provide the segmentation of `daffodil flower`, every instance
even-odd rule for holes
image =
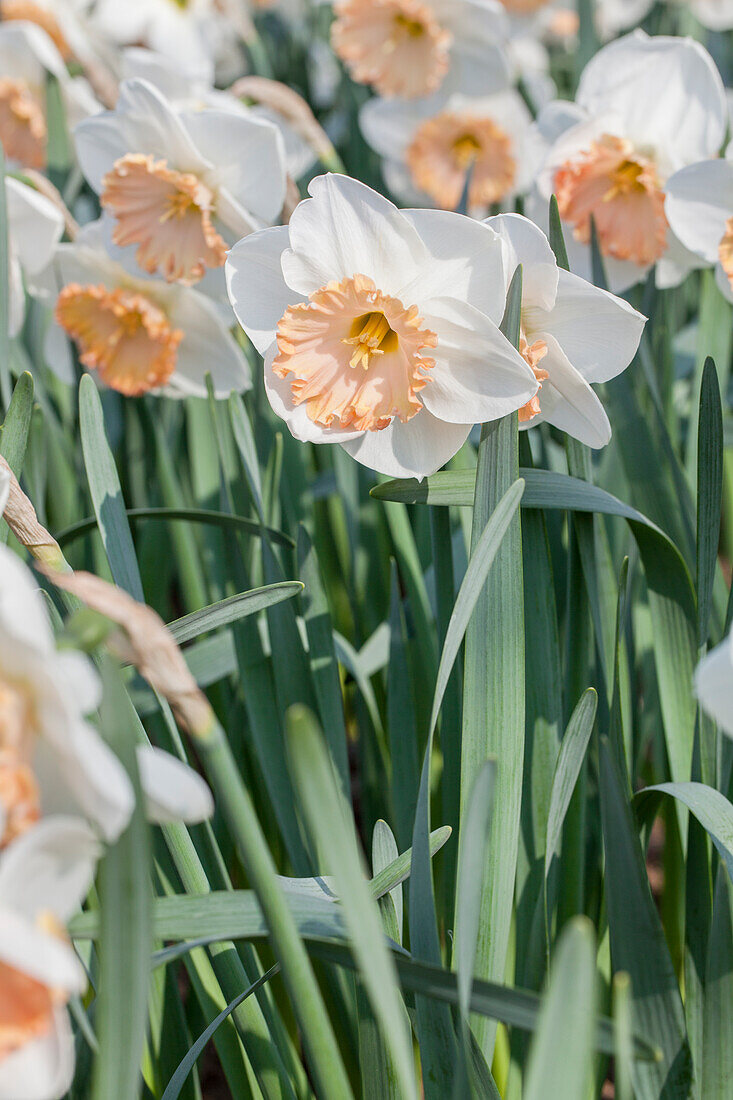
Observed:
[[[520,427],[529,428],[545,420],[594,449],[604,446],[611,439],[611,427],[606,413],[591,384],[608,381],[626,369],[636,353],[646,319],[623,300],[558,267],[548,241],[536,225],[520,215],[506,214],[488,219],[487,223],[506,243],[508,256],[507,281],[519,263],[523,271],[520,349],[541,384],[537,394],[519,413]]]
[[[532,117],[520,96],[512,89],[481,98],[457,95],[446,98],[440,95],[420,100],[374,98],[363,106],[360,113],[361,128],[369,144],[383,157],[382,170],[390,191],[404,201],[454,210],[460,202],[469,168],[471,172],[469,205],[473,212],[485,215],[491,205],[510,202],[514,195],[527,189],[532,181],[524,148]]]
[[[537,120],[537,133],[546,143],[546,154],[528,210],[539,224],[545,224],[548,199],[556,193],[572,270],[589,277],[591,217],[595,223],[611,289],[619,292],[640,281],[655,264],[657,286],[674,286],[701,261],[682,244],[666,221],[665,188],[670,175],[685,165],[716,155],[725,135],[727,112],[722,82],[710,54],[690,38],[650,37],[638,31],[601,49],[583,70],[574,104],[556,102],[547,106]]]
[[[80,819],[55,815],[35,826],[0,853],[0,1100],[59,1100],[69,1090],[74,1076],[75,1043],[67,1008],[69,998],[83,994],[87,985],[86,973],[67,936],[65,926],[85,898],[93,880],[95,866],[100,854],[100,845],[89,827]]]
[[[64,59],[49,35],[35,23],[11,20],[7,22],[0,22],[0,143],[10,167],[24,167],[42,170],[46,167],[48,132],[46,113],[46,88],[49,76],[54,77],[58,82],[66,113],[66,119],[70,129],[84,118],[100,109],[86,81],[82,77],[70,78]]]
[[[470,85],[487,93],[507,85],[509,77],[508,61],[501,47],[507,32],[507,20],[502,6],[494,0],[336,0],[331,35],[332,45],[355,81],[371,85],[379,95],[412,98],[430,95],[442,87],[444,91],[455,91]]]
[[[82,365],[96,372],[105,384],[130,397],[153,391],[176,397],[206,395],[205,373],[210,372],[217,397],[227,396],[232,390],[243,391],[251,387],[249,367],[216,303],[195,289],[157,279],[135,277],[107,254],[102,226],[97,221],[84,227],[75,242],[58,247],[55,263],[59,291],[55,307],[56,325],[49,330],[46,348],[47,361],[67,382],[75,378],[64,349],[63,332],[75,341]]]
[[[124,767],[85,716],[97,709],[101,700],[101,683],[89,658],[74,650],[57,650],[44,602],[29,570],[11,550],[0,545],[0,849],[15,841],[48,814],[61,812],[84,816],[108,843],[116,839],[127,824],[134,805],[133,788]],[[193,770],[163,751],[142,745],[138,751],[138,764],[150,819],[199,821],[211,815],[213,807],[209,788]],[[0,485],[0,506],[4,509],[8,485]]]
[[[538,390],[533,370],[497,329],[505,307],[504,247],[492,229],[461,215],[443,211],[401,210],[371,189],[345,176],[325,175],[310,183],[311,197],[298,205],[288,225],[249,236],[235,246],[226,265],[229,296],[240,323],[265,360],[265,388],[272,406],[296,438],[319,443],[338,442],[359,462],[391,476],[426,476],[439,468],[461,447],[474,423],[494,419],[521,408]]]
[[[150,83],[138,79],[123,83],[116,109],[81,123],[75,133],[79,163],[90,185],[100,196],[110,253],[129,268],[191,286],[209,272],[223,267],[228,246],[238,238],[279,218],[285,196],[285,156],[282,138],[277,128],[259,118],[222,111],[179,111]]]

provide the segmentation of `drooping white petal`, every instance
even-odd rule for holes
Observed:
[[[669,227],[667,231],[665,252],[656,264],[655,281],[656,286],[661,289],[679,286],[690,272],[706,267],[706,262],[699,254],[688,249],[676,236]]]
[[[226,276],[229,299],[239,322],[258,351],[264,355],[275,339],[277,325],[288,306],[304,300],[303,296],[291,290],[286,283],[282,274],[281,257],[289,245],[288,227],[282,226],[262,230],[239,241],[230,251],[226,263]]]
[[[397,295],[405,305],[417,304],[422,311],[425,301],[437,297],[460,298],[483,312],[498,323],[502,318],[506,301],[506,292],[504,262],[504,248],[493,229],[466,216],[448,211],[428,210],[403,210],[404,217],[416,230],[429,253],[428,261],[409,283],[401,287]]]
[[[488,219],[486,223],[503,239],[507,250],[506,267],[507,281],[511,280],[518,265],[522,264],[522,309],[534,307],[550,311],[555,301],[558,283],[558,269],[554,254],[545,235],[540,228],[527,218],[517,214],[502,214]]]
[[[530,367],[489,318],[465,303],[452,299],[434,299],[426,304],[425,322],[429,329],[438,333],[438,346],[430,351],[436,365],[428,374],[427,384],[420,394],[423,404],[436,417],[455,424],[478,423],[496,419],[516,410],[528,402],[537,391],[537,382]]]
[[[168,753],[154,747],[140,746],[137,750],[137,760],[142,788],[145,794],[147,818],[157,824],[179,822],[196,823],[208,819],[213,814],[214,806],[212,795],[206,783],[193,769]]]
[[[313,180],[309,186],[311,199],[300,203],[292,215],[289,226],[291,248],[283,254],[282,269],[288,286],[306,296],[332,281],[363,274],[371,278],[383,293],[397,295],[429,261],[429,253],[413,226],[392,203],[368,187],[348,177],[328,173]]]
[[[63,235],[64,223],[61,213],[52,202],[32,188],[11,177],[6,177],[7,210],[13,251],[27,275],[33,275],[43,270],[50,262],[57,244]]]
[[[101,846],[96,836],[84,820],[54,815],[44,818],[32,828],[21,835],[6,848],[0,861],[0,897],[17,912],[32,921],[43,910],[51,911],[61,923],[66,923],[86,897],[94,877],[96,864],[101,855]]]
[[[703,709],[714,719],[725,733],[733,738],[733,635],[729,635],[700,661],[695,672],[695,692]]]
[[[700,255],[709,263],[717,262],[719,245],[724,235],[727,220],[733,216],[733,163],[727,160],[719,159],[705,161],[682,168],[668,179],[665,188],[666,194],[665,211],[672,230],[685,247]]]
[[[558,343],[549,332],[535,334],[546,341],[549,351],[540,366],[548,372],[550,378],[543,381],[540,393],[540,415],[523,425],[528,427],[545,420],[590,447],[597,448],[605,446],[611,438],[611,427],[602,404],[588,383],[572,365]]]
[[[33,919],[29,919],[11,908],[12,899],[3,897],[3,904],[0,908],[0,961],[49,986],[71,993],[82,993],[86,987],[86,974],[70,945],[56,936],[40,930]]]
[[[73,1081],[75,1065],[75,1051],[74,1038],[66,1008],[60,1007],[54,1010],[51,1030],[48,1034],[25,1044],[18,1050],[0,1060],[0,1100],[55,1100],[67,1093]]]
[[[456,454],[467,438],[472,426],[448,423],[432,415],[428,409],[424,408],[405,424],[396,419],[382,431],[369,431],[362,433],[356,438],[341,444],[352,457],[365,466],[391,477],[413,477],[422,478],[435,472]]]
[[[95,667],[86,654],[73,650],[61,650],[55,655],[53,663],[54,673],[64,690],[70,694],[78,708],[79,713],[87,715],[98,708],[101,702],[102,694],[101,681]]]
[[[535,333],[548,332],[553,335],[576,370],[589,382],[605,382],[615,377],[627,367],[636,353],[646,319],[623,300],[564,270],[560,270],[557,296],[553,310],[547,311],[528,306],[523,311],[523,322],[530,344],[535,337]]]

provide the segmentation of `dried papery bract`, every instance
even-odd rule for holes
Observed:
[[[116,623],[122,629],[108,636],[108,644],[118,657],[134,665],[151,686],[168,700],[182,726],[195,737],[205,737],[215,719],[207,699],[196,683],[173,636],[157,613],[151,608],[137,601],[120,588],[86,572],[60,573],[48,568],[43,571],[56,586],[72,594],[89,607]]]
[[[9,478],[9,488],[8,499],[3,513],[3,517],[18,541],[41,563],[51,569],[61,572],[69,569],[59,545],[50,533],[39,523],[34,506],[24,492],[6,460],[0,455],[0,468]]]

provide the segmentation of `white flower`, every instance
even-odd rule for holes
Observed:
[[[120,45],[142,44],[166,56],[184,68],[203,65],[216,68],[218,76],[224,81],[241,73],[244,61],[238,40],[247,34],[251,26],[242,0],[187,0],[183,3],[172,0],[97,0],[93,15],[96,24],[103,32]]]
[[[113,841],[127,825],[134,803],[133,789],[123,765],[84,716],[99,707],[101,683],[89,658],[74,650],[57,650],[44,602],[29,570],[11,550],[0,545],[0,847],[16,839],[42,816],[66,811],[86,817],[107,841]],[[162,751],[142,746],[138,751],[138,762],[151,818],[170,821],[172,815],[192,822],[210,816],[212,805],[209,789],[196,773]]]
[[[469,205],[473,212],[484,214],[495,203],[510,203],[515,194],[526,189],[532,181],[525,152],[526,137],[532,121],[529,111],[516,91],[510,89],[482,98],[454,95],[447,98],[440,94],[421,100],[373,98],[360,111],[360,124],[367,141],[384,159],[382,168],[389,190],[403,201],[455,210],[463,194],[467,172],[471,169]]]
[[[92,188],[99,194],[108,230],[110,252],[133,271],[138,269],[189,285],[200,280],[208,271],[223,267],[228,245],[240,237],[279,218],[285,196],[285,158],[281,135],[273,125],[248,115],[215,110],[177,111],[155,87],[142,79],[123,84],[115,110],[87,120],[76,129],[75,138],[80,166]]]
[[[693,40],[664,37],[652,38],[638,31],[603,48],[592,58],[581,76],[575,104],[555,103],[544,109],[537,122],[538,131],[547,144],[547,152],[530,208],[535,221],[546,224],[548,198],[556,192],[572,270],[586,276],[590,275],[590,219],[594,217],[611,289],[622,291],[640,280],[655,263],[658,286],[676,285],[699,262],[669,229],[664,208],[664,188],[670,175],[683,166],[717,154],[726,130],[726,107],[722,81],[709,54]]]
[[[11,177],[6,177],[6,197],[8,221],[9,329],[11,337],[17,335],[23,324],[25,313],[25,285],[31,293],[42,293],[41,288],[34,283],[34,278],[42,277],[51,262],[57,245],[64,231],[63,217],[55,205],[32,188]]]
[[[721,730],[729,736],[733,738],[733,631],[721,643],[710,651],[698,664],[695,674],[695,691],[701,706],[717,723]]]
[[[671,229],[684,245],[708,264],[715,265],[716,281],[725,297],[733,303],[733,157],[730,148],[726,159],[707,160],[685,167],[671,176],[666,185],[666,213]]]
[[[502,46],[508,31],[508,23],[502,6],[494,0],[338,0],[334,5],[335,19],[330,37],[335,51],[344,62],[354,80],[371,85],[381,95],[414,98],[430,94],[442,87],[444,92],[470,89],[476,94],[488,94],[508,85],[509,65]]]
[[[401,211],[371,189],[345,176],[325,175],[310,183],[311,198],[298,205],[288,226],[265,230],[236,244],[227,262],[227,281],[231,303],[245,331],[265,359],[265,388],[272,406],[296,438],[320,443],[337,442],[364,465],[393,476],[424,476],[435,471],[460,449],[474,422],[490,420],[516,410],[532,398],[538,387],[531,369],[496,327],[505,309],[504,248],[492,229],[455,213],[426,210]]]
[[[259,104],[247,105],[235,95],[213,88],[213,73],[206,64],[186,69],[166,56],[147,49],[131,46],[122,53],[123,80],[144,79],[157,88],[176,110],[198,111],[208,108],[266,121],[276,126],[283,138],[285,161],[288,174],[296,181],[316,163],[316,154],[284,116],[274,109]]]
[[[58,246],[56,263],[59,291],[55,313],[57,323],[76,343],[82,365],[97,372],[104,383],[131,397],[152,390],[172,397],[206,396],[205,373],[210,372],[217,397],[227,396],[233,390],[241,391],[251,388],[249,367],[217,305],[205,295],[192,288],[143,277],[135,277],[108,255],[100,222],[85,225],[74,243]],[[63,350],[65,343],[57,326],[51,326],[46,349],[48,364],[66,380],[71,381]]]
[[[606,37],[612,37],[621,31],[640,23],[654,6],[653,0],[598,0],[596,11],[596,19],[600,32]],[[686,7],[703,26],[714,31],[723,31],[733,28],[733,0],[675,0],[667,6],[671,8],[676,5]]]
[[[46,118],[46,88],[49,75],[57,79],[66,113],[66,120],[70,129],[83,118],[99,110],[99,106],[84,78],[71,78],[61,55],[49,36],[37,24],[13,20],[0,23],[0,141],[9,165],[39,169],[45,168],[48,133]]]
[[[65,925],[89,892],[100,851],[99,843],[85,823],[69,816],[49,817],[14,842],[0,854],[0,994],[3,1009],[0,1036],[0,1100],[58,1100],[65,1095],[74,1078],[74,1039],[66,1006],[70,997],[82,994],[87,986],[86,973],[65,933]]]
[[[520,263],[523,267],[523,281],[520,349],[534,370],[541,384],[537,395],[520,414],[521,427],[530,427],[545,420],[591,447],[600,448],[611,439],[611,428],[605,410],[590,384],[608,381],[626,369],[636,353],[646,319],[623,300],[558,267],[554,255],[544,234],[528,219],[516,214],[506,214],[490,218],[487,222],[504,241],[508,249],[507,276],[511,275]]]

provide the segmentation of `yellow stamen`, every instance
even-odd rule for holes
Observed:
[[[373,312],[362,318],[356,318],[355,325],[362,325],[357,334],[343,339],[343,343],[356,346],[349,363],[352,368],[361,366],[366,370],[369,366],[371,355],[384,355],[383,343],[390,334],[395,335],[383,313]]]

